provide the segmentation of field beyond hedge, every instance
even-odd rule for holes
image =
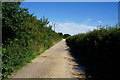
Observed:
[[[86,67],[86,75],[91,77],[92,78],[96,80],[115,79],[120,76],[118,75],[119,71],[119,63],[120,59],[119,55],[120,45],[120,27],[116,27],[104,28],[101,27],[101,28],[85,33],[72,36],[66,39],[67,44],[70,48],[70,52],[71,51],[73,56],[78,59],[78,63],[81,65]]]

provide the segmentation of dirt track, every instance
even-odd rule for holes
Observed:
[[[24,67],[17,72],[12,74],[14,75],[10,76],[10,78],[74,78],[78,77],[78,74],[82,73],[84,72],[80,71],[79,72],[73,69],[74,65],[78,65],[76,63],[71,60],[73,59],[70,55],[68,50],[66,49],[68,49],[65,43],[65,40],[63,40],[61,41],[49,49],[44,52],[36,58],[34,60],[33,59],[31,63],[29,63]],[[83,77],[81,76],[79,76],[79,77]]]

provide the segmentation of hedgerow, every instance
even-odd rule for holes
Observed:
[[[13,72],[14,72],[19,69],[23,66],[28,62],[34,58],[45,50],[49,48],[61,39],[60,35],[51,29],[51,27],[47,26],[49,22],[49,21],[47,18],[43,17],[42,18],[38,20],[36,17],[29,13],[27,8],[20,8],[21,2],[2,2],[2,36],[2,78],[4,78],[11,74]]]
[[[105,78],[108,79],[114,79],[119,76],[118,73],[118,68],[119,70],[118,64],[120,59],[119,57],[120,41],[120,27],[118,26],[116,27],[102,28],[102,27],[98,29],[85,33],[72,36],[68,38],[67,39],[66,41],[68,46],[69,46],[73,56],[76,56],[74,57],[78,58],[80,65],[81,65],[85,66],[87,70],[86,71],[87,75],[91,75],[95,80],[100,80],[98,79],[104,80]]]

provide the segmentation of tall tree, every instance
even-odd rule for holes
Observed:
[[[24,27],[23,29],[23,24],[25,20],[26,22],[26,16],[28,16],[29,15],[27,9],[25,8],[20,8],[20,6],[21,2],[3,2],[2,5],[2,27],[3,31],[2,29],[3,41],[2,39],[3,43],[4,44],[7,40],[11,40],[15,38],[19,35],[20,35],[19,32],[22,31],[23,31]]]

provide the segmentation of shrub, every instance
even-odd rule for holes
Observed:
[[[49,27],[46,25],[49,23],[48,19],[44,17],[39,20],[34,16],[27,11],[29,10],[25,8],[21,8],[20,5],[22,3],[18,2],[3,2],[2,5],[2,34],[3,38],[2,43],[3,44],[2,47],[2,77],[4,78],[6,77],[13,72],[19,69],[28,62],[30,62],[31,59],[36,58],[34,57],[40,54],[40,53],[49,48],[61,39],[60,35],[54,31]]]
[[[118,77],[118,68],[119,70],[118,66],[119,60],[120,60],[118,56],[119,55],[120,39],[120,27],[111,27],[109,28],[102,28],[98,29],[82,34],[75,35],[70,37],[66,39],[67,44],[70,48],[72,52],[72,56],[73,55],[77,58],[79,59],[80,63],[80,64],[84,65],[87,69],[86,73],[92,75],[93,77],[94,78],[98,80],[99,79],[109,78],[110,80],[110,78],[114,79],[114,78]]]

